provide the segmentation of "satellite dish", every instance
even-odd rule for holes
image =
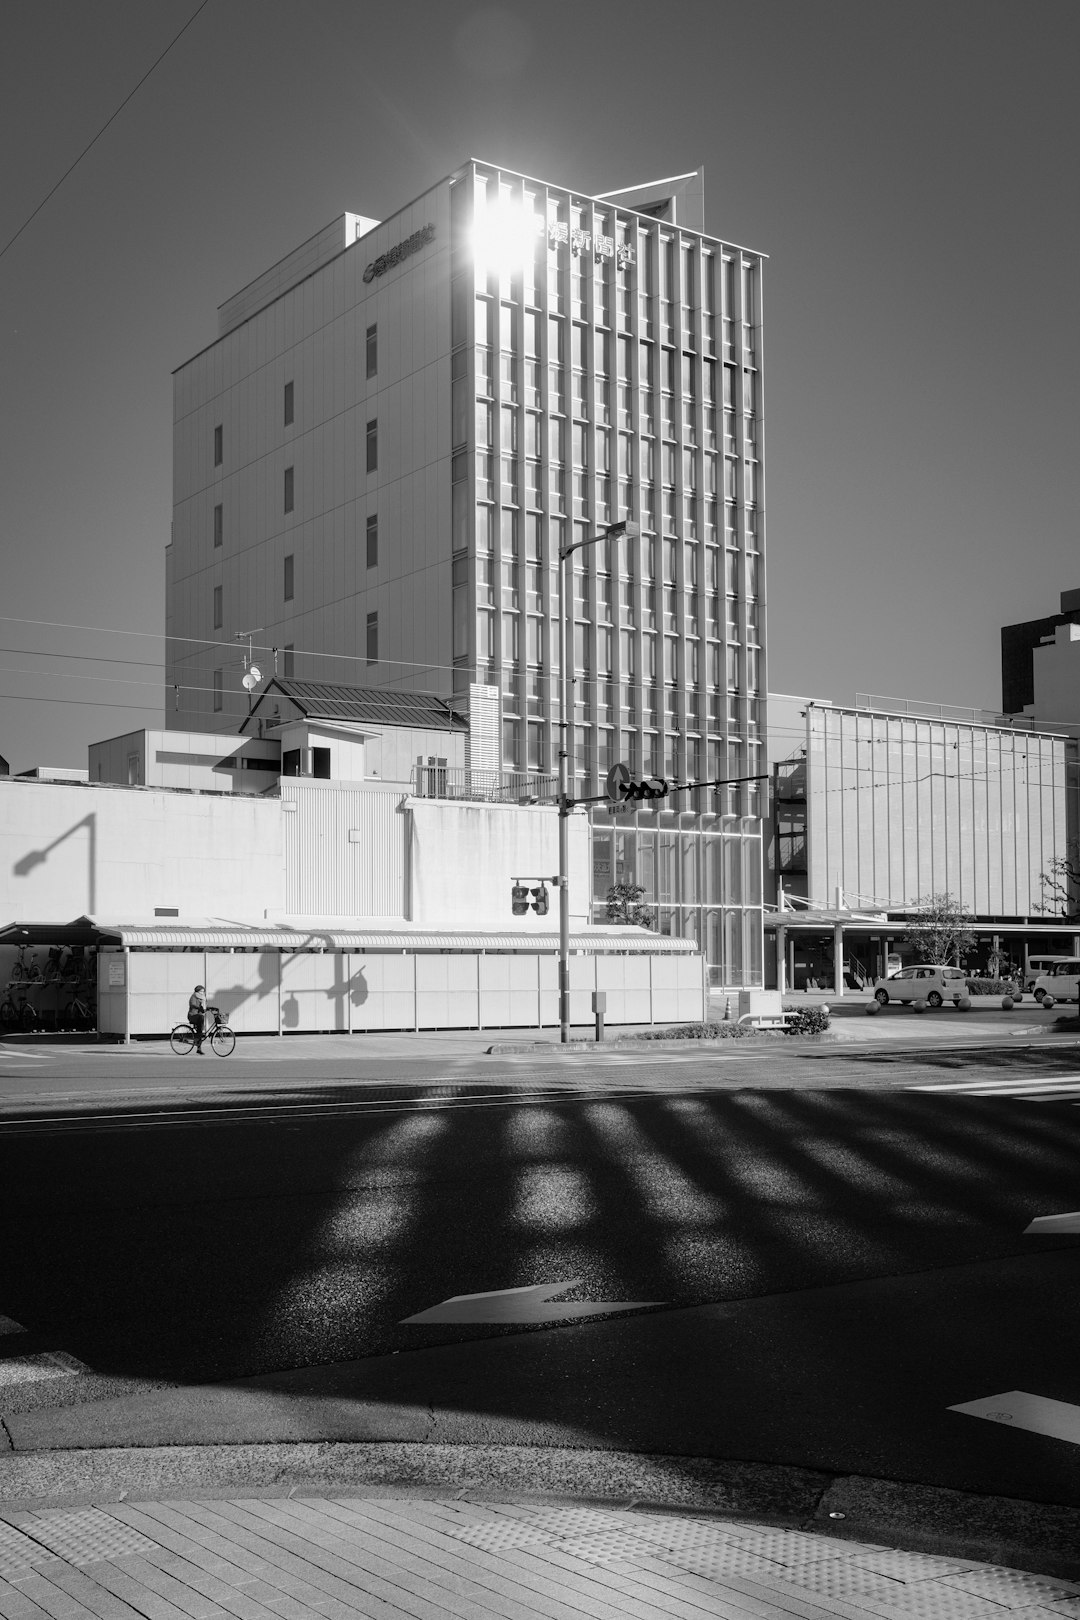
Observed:
[[[250,693],[258,683],[255,672],[252,671],[243,675],[242,682],[243,687]]]
[[[257,666],[252,663],[249,673],[253,683],[257,684],[262,680],[261,672]]]

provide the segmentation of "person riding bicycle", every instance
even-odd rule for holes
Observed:
[[[188,1011],[188,1020],[194,1030],[196,1038],[196,1051],[199,1055],[203,1055],[203,1043],[205,1036],[205,1023],[207,1007],[204,985],[195,985],[194,990],[189,1000]]]

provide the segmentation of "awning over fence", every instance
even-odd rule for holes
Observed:
[[[407,929],[351,929],[336,922],[323,925],[312,923],[247,924],[216,919],[200,919],[187,923],[118,923],[86,916],[70,924],[12,924],[0,931],[0,944],[79,944],[144,950],[228,950],[448,952],[473,953],[485,951],[557,954],[559,933],[550,929],[492,932],[449,933]],[[682,954],[698,950],[693,940],[654,934],[637,926],[595,925],[570,932],[570,950],[593,954],[616,953]]]

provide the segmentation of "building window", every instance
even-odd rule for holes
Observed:
[[[223,543],[223,504],[216,504],[213,511],[213,544],[215,548],[221,547]]]
[[[372,514],[367,517],[366,524],[366,565],[369,569],[378,565],[378,514]]]
[[[294,596],[294,556],[290,554],[284,557],[283,595],[285,600],[292,600]]]
[[[319,779],[330,779],[331,773],[331,751],[329,747],[314,746],[311,751],[312,759],[312,777]]]
[[[377,325],[372,325],[366,328],[366,377],[370,379],[376,376],[378,359],[377,352]]]
[[[377,419],[366,422],[366,471],[370,473],[377,470],[378,462],[378,430]]]
[[[213,587],[213,626],[216,630],[223,626],[223,588],[220,584]]]
[[[292,678],[294,674],[294,644],[287,644],[283,650],[283,673],[286,678]]]
[[[294,383],[290,380],[284,386],[284,425],[288,426],[294,424]]]
[[[367,615],[366,622],[366,661],[369,666],[378,663],[378,615],[376,611]]]
[[[223,462],[223,426],[219,424],[214,427],[214,466],[221,466]]]
[[[294,467],[285,467],[284,474],[284,513],[291,513],[294,509]]]
[[[223,669],[219,668],[213,671],[213,711],[218,712],[223,709]]]

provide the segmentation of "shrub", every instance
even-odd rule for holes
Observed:
[[[651,1040],[703,1040],[747,1038],[760,1033],[749,1025],[741,1025],[734,1021],[694,1023],[646,1031],[637,1034],[632,1038]]]
[[[802,1005],[794,1006],[789,1004],[784,1007],[785,1012],[795,1013],[796,1017],[788,1021],[785,1026],[786,1033],[796,1035],[815,1034],[823,1032],[830,1027],[830,1017],[827,1007],[820,1005]]]
[[[1016,996],[1023,988],[1018,982],[1011,979],[983,978],[970,977],[966,981],[968,992],[974,995],[1011,995]]]

